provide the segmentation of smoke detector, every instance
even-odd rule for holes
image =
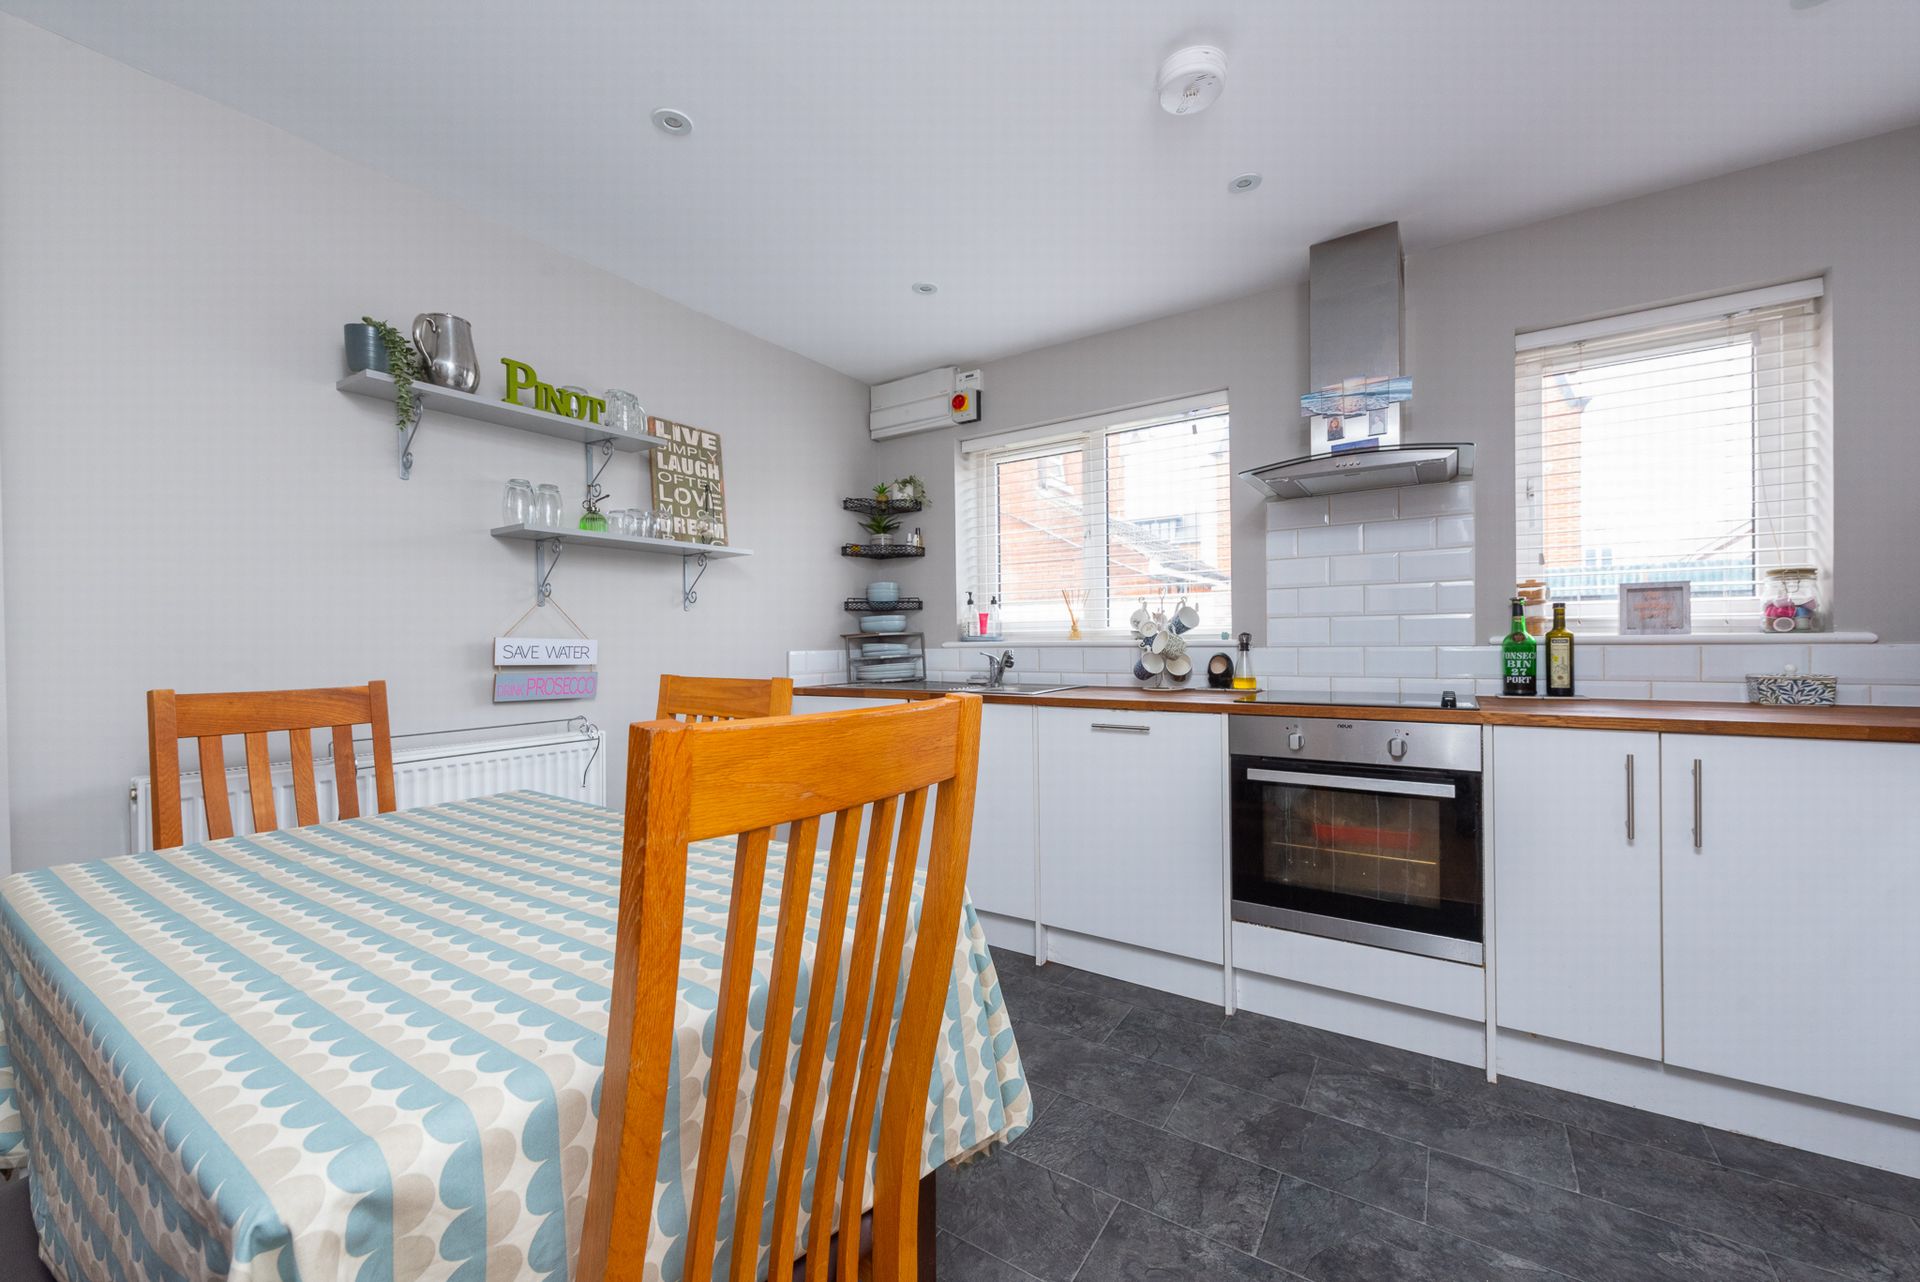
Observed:
[[[1177,116],[1193,116],[1212,105],[1224,88],[1226,62],[1224,53],[1218,47],[1199,45],[1181,49],[1170,55],[1161,66],[1158,83],[1159,101],[1164,110]]]

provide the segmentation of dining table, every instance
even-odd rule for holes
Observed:
[[[62,1282],[218,1278],[241,1282],[442,1278],[492,1282],[569,1278],[579,1248],[605,1058],[623,817],[605,807],[524,791],[17,873],[0,882],[0,1020],[0,1168],[26,1168],[43,1260]],[[922,1174],[991,1150],[1027,1128],[1033,1106],[981,922],[967,902],[956,938],[918,942],[952,951],[953,967],[928,1095]],[[704,1107],[733,867],[732,841],[691,846],[674,1040],[647,1279],[681,1282],[680,1253]],[[776,842],[769,858],[732,1155],[742,1158],[784,853]],[[803,962],[810,970],[827,861],[819,860]],[[735,1180],[728,1178],[719,1224],[731,1227]]]

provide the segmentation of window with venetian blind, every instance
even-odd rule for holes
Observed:
[[[1190,601],[1201,614],[1195,633],[1221,635],[1232,631],[1229,415],[1222,393],[962,442],[957,486],[962,550],[959,586],[983,608],[990,597],[999,597],[1004,630],[1011,635],[1064,638],[1069,632],[1069,599],[1085,637],[1124,635],[1137,603]]]
[[[1689,581],[1695,631],[1753,627],[1767,570],[1810,565],[1828,572],[1831,525],[1821,280],[1811,280],[1519,336],[1516,341],[1516,578],[1545,582],[1548,600],[1567,602],[1570,615],[1594,630],[1614,629],[1620,584]]]

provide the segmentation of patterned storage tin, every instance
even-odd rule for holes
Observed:
[[[1830,706],[1837,704],[1837,685],[1835,677],[1827,675],[1786,673],[1780,674],[1746,676],[1747,703],[1767,705]]]

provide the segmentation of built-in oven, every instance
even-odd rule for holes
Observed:
[[[1237,920],[1478,965],[1483,957],[1481,742],[1479,726],[1453,723],[1237,715],[1228,720],[1232,766],[1232,913]]]

